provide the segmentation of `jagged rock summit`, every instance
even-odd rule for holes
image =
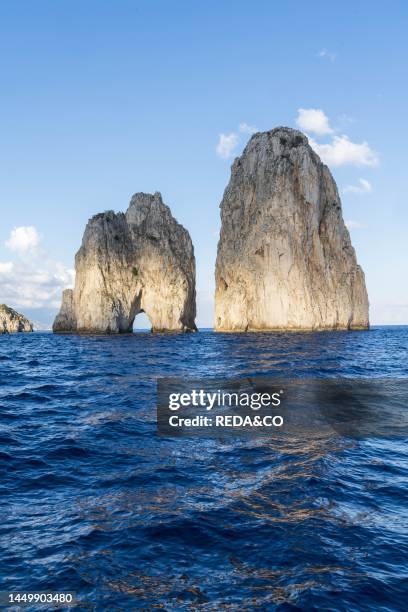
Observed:
[[[289,128],[279,127],[271,131],[253,134],[242,155],[232,165],[231,177],[220,206],[222,223],[216,262],[215,326],[217,331],[359,329],[368,328],[368,301],[363,270],[357,263],[348,231],[343,221],[340,198],[335,182],[330,172],[310,146],[307,137],[300,132]]]
[[[33,324],[25,317],[17,312],[13,309],[4,304],[0,304],[0,334],[8,333],[21,332],[33,332]]]
[[[54,322],[53,328],[54,332],[77,332],[122,333],[131,332],[136,314],[145,311],[151,322],[153,331],[194,331],[196,310],[195,295],[195,261],[193,247],[188,231],[174,219],[168,206],[163,203],[160,193],[153,194],[138,193],[133,196],[126,213],[105,212],[92,217],[86,226],[81,247],[76,255],[75,262],[76,276],[74,289],[64,290],[61,309]]]

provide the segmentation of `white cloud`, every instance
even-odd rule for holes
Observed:
[[[352,165],[359,166],[377,166],[379,162],[377,153],[371,149],[367,142],[359,143],[353,143],[347,135],[334,136],[332,142],[327,144],[322,144],[318,143],[309,137],[309,143],[315,151],[327,165],[332,166]]]
[[[40,237],[35,227],[33,226],[19,226],[21,227],[16,227],[12,230],[9,238],[5,244],[7,248],[19,254],[24,254],[36,250],[40,242]]]
[[[359,179],[358,180],[359,185],[348,185],[343,189],[343,193],[347,193],[362,194],[371,193],[373,189],[371,184],[368,180],[361,178]]]
[[[258,132],[258,128],[254,126],[252,126],[244,122],[239,124],[239,130],[242,134],[243,133],[251,135],[257,132]]]
[[[317,53],[317,57],[325,59],[327,59],[332,62],[333,62],[336,60],[337,56],[338,55],[334,53],[329,51],[326,49],[322,49]]]
[[[234,151],[238,144],[239,137],[236,133],[233,132],[228,134],[223,134],[223,133],[219,135],[219,141],[216,147],[216,151],[218,156],[223,159],[227,159],[232,157],[234,155]]]
[[[330,166],[354,165],[357,166],[374,166],[378,165],[379,161],[377,153],[370,147],[366,141],[359,143],[352,142],[346,134],[338,135],[334,134],[337,130],[332,128],[329,120],[323,110],[319,109],[307,109],[299,108],[296,120],[296,125],[306,132],[315,134],[319,136],[331,135],[331,142],[327,143],[320,143],[309,136],[309,142],[312,147],[325,163]],[[367,187],[368,181],[365,186],[362,182],[359,187],[360,190],[368,191]]]
[[[306,109],[300,108],[298,111],[298,116],[296,119],[296,125],[306,132],[311,132],[320,136],[333,133],[333,131],[329,123],[329,119],[321,109]]]
[[[243,122],[238,125],[238,132],[233,132],[226,134],[222,133],[219,135],[219,139],[218,143],[216,147],[216,151],[218,156],[223,159],[228,159],[232,157],[236,154],[236,149],[240,142],[240,134],[252,135],[258,131],[258,127]]]
[[[40,245],[40,238],[35,226],[25,227],[21,226],[13,229],[5,244],[16,256],[15,261],[0,262],[0,301],[16,308],[59,308],[61,300],[61,293],[64,288],[74,285],[74,270],[68,269],[60,262],[53,260]]]
[[[365,227],[364,225],[356,221],[352,220],[348,220],[344,222],[346,226],[349,230],[356,229],[364,229]]]
[[[11,262],[0,262],[0,279],[5,277],[9,277],[12,273],[13,269],[13,263]]]

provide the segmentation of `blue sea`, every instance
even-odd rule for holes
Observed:
[[[156,432],[156,379],[163,376],[186,378],[268,376],[299,378],[408,378],[408,327],[375,327],[367,332],[216,334],[210,331],[170,335],[143,333],[120,336],[82,336],[41,333],[0,336],[0,591],[75,591],[80,610],[346,610],[408,610],[408,450],[405,440],[372,437],[356,440],[334,433],[306,440],[299,435],[276,443],[264,437],[217,439],[159,437]]]

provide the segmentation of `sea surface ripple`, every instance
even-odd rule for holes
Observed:
[[[352,610],[407,610],[408,514],[407,510],[408,454],[405,440],[370,439],[354,440],[334,435],[313,440],[289,439],[278,446],[265,439],[167,439],[156,435],[156,379],[163,376],[240,378],[244,376],[315,377],[408,377],[408,327],[378,327],[366,332],[263,334],[216,334],[209,331],[184,335],[138,333],[118,337],[59,335],[45,333],[0,336],[0,590],[75,591],[83,610]]]

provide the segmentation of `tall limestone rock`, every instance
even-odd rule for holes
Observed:
[[[137,193],[132,198],[126,214],[111,211],[96,215],[90,219],[86,227],[82,243],[75,260],[76,277],[74,290],[64,290],[61,309],[54,322],[53,328],[55,332],[81,332],[120,333],[131,332],[135,315],[145,311],[151,322],[153,331],[194,331],[196,310],[195,295],[195,261],[192,243],[188,232],[174,219],[168,206],[163,203],[160,193],[151,194]]]
[[[341,203],[335,182],[330,172],[310,146],[306,137],[301,132],[287,128],[277,128],[270,131],[253,135],[241,156],[234,161],[229,184],[225,191],[221,206],[222,224],[216,263],[215,325],[216,331],[355,329],[368,329],[368,301],[363,270],[357,263],[355,253],[342,217]]]
[[[4,304],[0,304],[0,334],[19,332],[33,332],[33,324],[25,317],[17,312],[13,309]]]

